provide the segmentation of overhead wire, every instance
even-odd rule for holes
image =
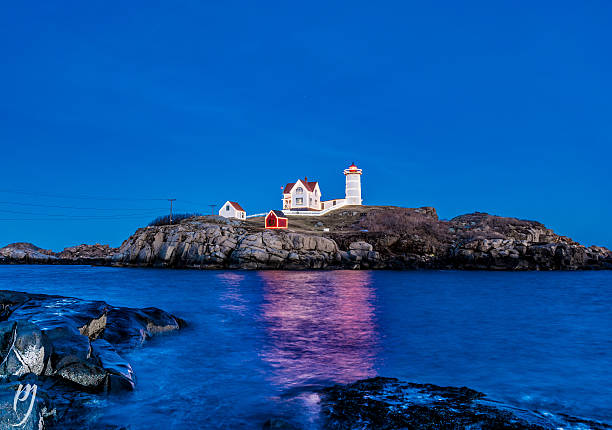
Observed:
[[[157,210],[164,210],[167,208],[122,208],[112,208],[90,207],[79,207],[75,206],[55,205],[36,204],[32,203],[26,203],[7,201],[0,201],[0,205],[1,204],[16,206],[38,207],[51,208],[68,209],[81,210],[96,210],[103,211],[126,210],[137,211],[144,210],[142,211]]]
[[[155,213],[159,213],[159,211],[155,211],[151,210],[146,212],[136,213],[132,213],[117,215],[70,215],[62,214],[40,213],[36,213],[24,211],[15,211],[3,209],[0,209],[0,213],[9,213],[16,214],[33,215],[47,217],[55,217],[60,216],[60,217],[83,218],[102,218],[118,216],[140,216]]]
[[[35,192],[16,190],[0,189],[0,193],[4,193],[22,195],[26,195],[50,198],[68,199],[79,200],[94,200],[117,201],[166,201],[166,198],[135,198],[113,197],[88,196],[78,195],[72,195],[50,194]]]
[[[149,208],[145,207],[134,208],[114,207],[104,207],[96,205],[86,206],[73,206],[69,204],[55,204],[55,202],[43,203],[35,203],[6,200],[0,200],[0,217],[4,215],[0,221],[79,221],[93,220],[142,218],[148,216],[164,216],[168,208],[156,207]],[[0,189],[0,193],[31,196],[48,199],[81,200],[111,201],[154,202],[168,201],[168,198],[130,198],[76,195],[55,194],[7,189]],[[11,206],[52,209],[62,209],[74,211],[91,211],[95,213],[67,213],[60,211],[63,213],[33,212],[13,209]],[[176,209],[186,213],[199,213],[199,210],[188,211],[175,204],[175,209],[174,213],[178,213]],[[179,199],[180,203],[197,206],[195,202]],[[13,215],[26,215],[26,217],[17,217]]]

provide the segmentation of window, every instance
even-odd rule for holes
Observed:
[[[333,206],[337,205],[336,204],[336,200],[333,201]]]
[[[302,191],[304,191],[302,187],[298,187],[296,190],[296,193],[300,193],[300,194],[304,192]]]
[[[303,205],[303,198],[299,197],[301,198],[296,198],[296,205]]]
[[[226,209],[225,207],[226,211],[227,211],[231,210],[230,209],[229,205],[226,205]]]

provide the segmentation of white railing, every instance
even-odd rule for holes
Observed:
[[[262,213],[247,215],[246,218],[250,218],[257,217],[265,216],[269,213],[267,211],[266,213]]]
[[[305,211],[285,210],[281,211],[286,215],[291,216],[321,216],[326,214],[334,210],[347,206],[347,202],[346,201],[333,206],[332,206],[320,211]]]
[[[324,209],[319,211],[306,210],[302,211],[294,210],[289,210],[283,209],[282,211],[285,215],[290,216],[321,216],[326,214],[332,211],[343,207],[349,205],[345,199],[342,201],[335,205]],[[245,216],[247,219],[257,217],[266,216],[269,212],[253,214]]]

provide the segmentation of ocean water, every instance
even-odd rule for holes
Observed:
[[[182,332],[157,337],[126,355],[138,377],[136,391],[114,396],[99,395],[91,398],[92,429],[107,424],[129,425],[131,429],[187,429],[191,428],[260,429],[265,419],[281,416],[308,429],[319,428],[318,397],[308,389],[378,375],[396,377],[415,382],[472,387],[497,400],[543,412],[563,413],[612,423],[612,272],[511,273],[440,271],[395,272],[353,271],[189,271],[146,269],[95,268],[83,266],[0,266],[0,288],[101,300],[117,306],[159,307],[185,319],[189,326]]]

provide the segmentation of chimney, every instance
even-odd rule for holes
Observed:
[[[305,180],[304,178],[305,182],[308,182],[308,180],[306,176],[305,175]]]

